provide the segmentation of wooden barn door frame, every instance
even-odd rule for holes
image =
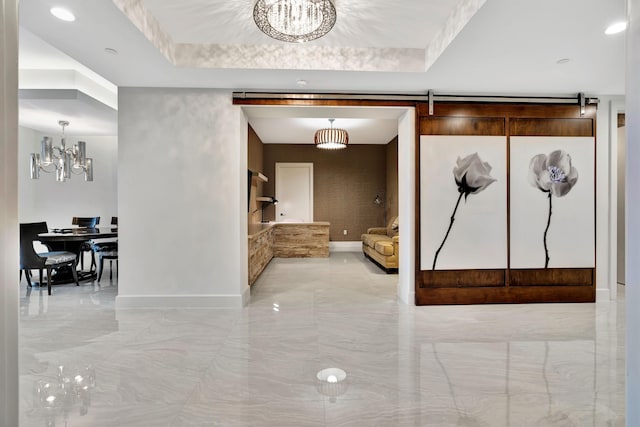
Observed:
[[[595,268],[563,269],[538,269],[518,270],[507,268],[503,270],[481,270],[429,271],[421,270],[420,205],[420,135],[505,135],[508,152],[511,136],[585,136],[596,138],[596,105],[575,105],[456,102],[428,103],[417,108],[416,163],[416,190],[415,277],[416,305],[502,303],[557,302],[595,302]],[[596,182],[594,178],[593,186],[595,195]],[[598,150],[596,141],[593,150]],[[510,192],[507,186],[507,199]],[[507,246],[510,239],[507,233]]]
[[[397,117],[398,121],[399,142],[398,147],[399,172],[398,181],[399,220],[406,225],[400,227],[400,252],[407,255],[400,257],[399,266],[398,282],[396,291],[398,299],[405,304],[411,305],[415,304],[415,268],[413,264],[415,247],[413,238],[415,234],[414,219],[416,201],[413,185],[415,181],[414,154],[415,143],[414,139],[417,134],[417,107],[419,103],[424,103],[430,98],[425,95],[339,94],[327,94],[238,92],[233,92],[233,104],[240,106],[285,106],[308,107],[379,107],[383,108],[398,107],[404,111]]]

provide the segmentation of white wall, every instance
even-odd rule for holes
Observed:
[[[141,307],[241,307],[248,299],[247,270],[247,199],[247,141],[248,123],[240,107],[233,106],[231,91],[202,89],[120,88],[119,93],[119,183],[118,201],[119,211],[119,285],[118,308]]]
[[[599,96],[599,102],[597,114],[596,157],[596,302],[604,302],[615,300],[617,296],[616,272],[617,268],[617,239],[615,231],[615,225],[617,221],[616,207],[617,203],[617,156],[616,152],[617,142],[617,122],[612,122],[612,117],[616,115],[618,106],[624,101],[624,97],[616,96]]]
[[[19,222],[46,221],[50,228],[70,227],[72,216],[101,216],[101,225],[108,225],[112,216],[117,216],[117,137],[99,136],[67,136],[67,144],[70,145],[79,140],[87,141],[87,156],[93,158],[94,166],[94,182],[85,182],[83,175],[72,175],[71,180],[66,182],[56,182],[54,173],[41,172],[39,180],[30,179],[29,158],[31,152],[40,153],[40,141],[45,134],[27,128],[19,127],[19,159],[18,163],[19,183]],[[46,135],[53,137],[54,145],[60,145],[59,135]]]
[[[415,305],[415,211],[416,201],[415,193],[416,131],[415,109],[411,108],[398,120],[398,170],[403,172],[398,175],[398,194],[400,233],[400,252],[399,281],[397,291],[398,298],[404,303],[410,305]]]
[[[18,371],[18,269],[19,261],[18,250],[19,245],[18,232],[17,199],[18,121],[18,37],[17,0],[8,0],[0,3],[0,161],[0,427],[12,427],[18,425]]]
[[[626,185],[627,220],[626,253],[627,257],[626,270],[626,357],[627,376],[626,380],[626,425],[631,426],[640,426],[640,357],[640,312],[638,308],[640,304],[640,186],[636,185],[640,180],[640,81],[638,77],[640,73],[640,0],[627,0],[629,26],[627,36],[626,104],[627,152]]]

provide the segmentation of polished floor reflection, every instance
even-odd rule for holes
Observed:
[[[617,303],[409,307],[395,301],[397,275],[386,275],[357,253],[335,253],[328,259],[274,259],[252,288],[250,306],[241,310],[114,310],[117,282],[58,286],[50,297],[36,287],[28,294],[24,282],[21,289],[20,359],[21,426],[425,426],[624,426],[624,287]]]

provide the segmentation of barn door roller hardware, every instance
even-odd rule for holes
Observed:
[[[576,97],[544,97],[546,96],[536,97],[506,96],[486,96],[464,95],[449,95],[443,94],[435,95],[433,90],[429,90],[427,95],[428,101],[428,107],[429,115],[434,115],[434,102],[472,102],[495,103],[510,103],[553,104],[576,104]],[[588,98],[582,92],[577,94],[577,101],[580,107],[580,115],[584,116],[586,112],[586,105],[591,104],[599,104],[599,98]]]
[[[261,92],[233,92],[234,101],[258,100],[303,101],[378,101],[420,103],[428,102],[429,115],[434,115],[434,102],[454,102],[503,103],[538,104],[561,104],[576,105],[576,101],[580,107],[580,115],[586,114],[586,106],[599,103],[598,98],[586,97],[582,92],[577,95],[564,97],[548,96],[534,97],[530,96],[488,95],[457,95],[435,94],[433,90],[428,90],[426,94],[417,95],[405,94],[375,94],[295,93]]]

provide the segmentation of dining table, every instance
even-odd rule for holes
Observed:
[[[81,227],[64,228],[60,229],[54,228],[45,233],[38,234],[38,240],[46,246],[51,251],[67,251],[72,252],[79,256],[84,243],[93,240],[118,238],[118,227],[110,226],[112,227],[97,227],[93,228]],[[52,284],[57,284],[73,282],[73,275],[71,270],[68,268],[58,268],[52,279]],[[79,281],[93,280],[96,276],[96,271],[77,271]]]

